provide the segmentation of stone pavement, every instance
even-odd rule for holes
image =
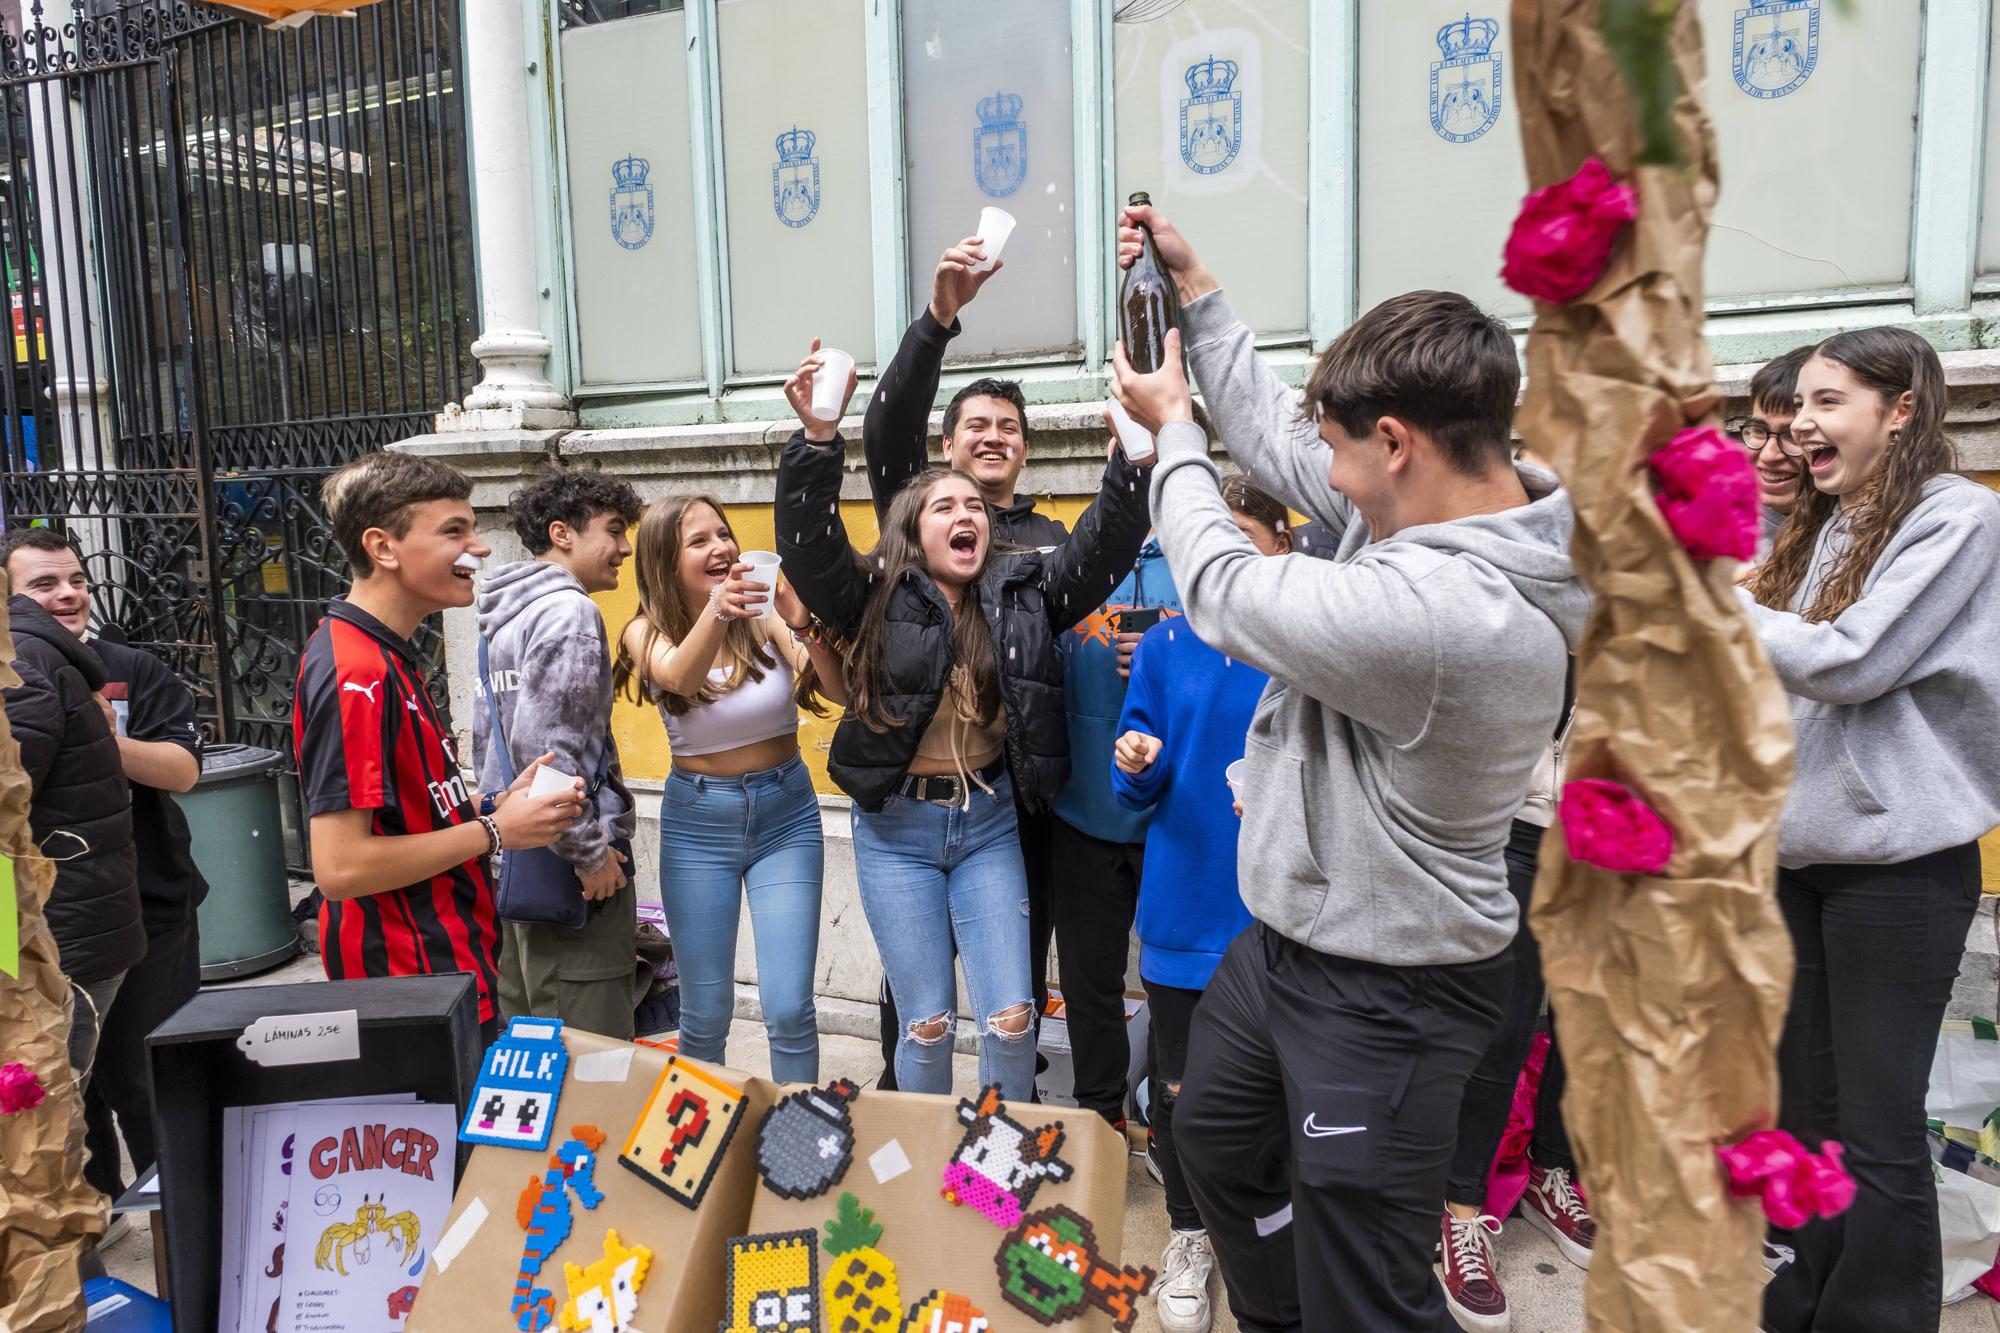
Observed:
[[[1551,1241],[1522,1222],[1507,1225],[1496,1242],[1500,1271],[1513,1309],[1513,1333],[1579,1333],[1584,1327],[1582,1307],[1583,1272],[1563,1259]],[[1128,1168],[1124,1262],[1157,1265],[1168,1232],[1162,1191],[1135,1156]],[[872,1085],[880,1072],[880,1056],[873,1041],[830,1033],[822,1035],[822,1077],[849,1077],[865,1088]],[[105,1250],[106,1265],[113,1275],[149,1292],[155,1290],[150,1233],[143,1219],[135,1219],[134,1229]],[[2000,1304],[1978,1296],[1944,1310],[1939,1333],[2000,1333]],[[728,1056],[732,1067],[768,1075],[768,1049],[761,1023],[740,1017],[733,1024]],[[305,956],[283,968],[239,984],[252,985],[320,979],[318,956]],[[977,1058],[961,1052],[954,1057],[954,1089],[964,1094],[977,1088]],[[1216,1306],[1215,1333],[1236,1333],[1217,1277],[1213,1290]],[[1151,1301],[1146,1302],[1134,1333],[1159,1333]]]

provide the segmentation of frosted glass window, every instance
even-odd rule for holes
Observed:
[[[1992,37],[1988,73],[1984,190],[1977,268],[1980,272],[1989,274],[2000,273],[2000,15],[1995,15],[1992,24]]]
[[[920,310],[927,301],[938,256],[951,245],[976,232],[983,207],[1000,206],[1017,220],[1004,255],[1006,266],[964,315],[965,331],[950,348],[955,358],[1068,349],[1077,346],[1071,15],[1070,0],[1016,0],[1004,6],[967,4],[962,0],[905,0],[902,19],[911,309]]]
[[[672,12],[570,29],[562,33],[563,93],[581,378],[587,385],[697,380],[702,374],[683,13]]]
[[[813,337],[850,353],[864,366],[874,362],[872,242],[863,0],[718,0],[724,178],[731,286],[732,369],[739,374],[790,372],[805,354]]]
[[[1211,256],[1237,315],[1259,333],[1298,332],[1307,327],[1308,0],[1216,0],[1173,8],[1143,21],[1121,20],[1114,25],[1115,63],[1116,197],[1121,204],[1133,191],[1145,191],[1203,254]],[[1131,19],[1153,11],[1134,5]]]
[[[1831,0],[1698,0],[1706,43],[1709,105],[1718,136],[1723,186],[1709,241],[1706,289],[1712,299],[1906,282],[1921,6],[1866,4],[1842,15]],[[1360,287],[1362,307],[1415,287],[1453,287],[1502,314],[1525,313],[1531,306],[1498,282],[1501,247],[1526,185],[1513,98],[1513,80],[1533,74],[1514,63],[1504,4],[1467,8],[1464,0],[1407,0],[1360,7]],[[1867,187],[1855,187],[1853,162],[1868,162]]]

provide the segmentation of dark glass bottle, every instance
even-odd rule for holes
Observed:
[[[1168,330],[1177,327],[1180,313],[1178,294],[1173,279],[1161,261],[1151,233],[1141,225],[1142,247],[1140,255],[1124,275],[1120,289],[1119,312],[1120,333],[1129,362],[1140,374],[1160,370],[1166,360],[1165,338]],[[1134,207],[1151,204],[1148,193],[1133,193],[1127,202]]]

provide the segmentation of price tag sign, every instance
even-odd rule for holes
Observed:
[[[354,1060],[360,1056],[357,1012],[353,1010],[262,1017],[247,1026],[235,1044],[249,1059],[266,1067]]]

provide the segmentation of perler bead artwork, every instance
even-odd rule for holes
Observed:
[[[561,1143],[540,1180],[532,1177],[518,1200],[516,1218],[527,1232],[510,1308],[520,1333],[540,1333],[556,1319],[556,1302],[551,1290],[534,1286],[534,1280],[555,1251],[571,1233],[574,1219],[568,1196],[572,1190],[586,1209],[595,1209],[604,1197],[593,1182],[598,1150],[606,1138],[594,1125],[576,1125],[571,1128],[572,1137]]]
[[[1109,1314],[1118,1333],[1128,1333],[1138,1312],[1139,1298],[1148,1291],[1157,1274],[1151,1268],[1126,1268],[1106,1264],[1100,1256],[1090,1222],[1066,1207],[1058,1204],[1026,1218],[1009,1234],[995,1256],[1004,1300],[1045,1326],[1072,1319],[1094,1306]]]
[[[698,1207],[736,1128],[744,1101],[743,1091],[724,1082],[697,1065],[677,1057],[669,1061],[620,1153],[620,1162],[690,1209]]]
[[[990,1333],[990,1324],[983,1312],[966,1297],[958,1294],[933,1290],[912,1307],[897,1333]]]
[[[719,1326],[720,1333],[820,1333],[817,1251],[818,1236],[810,1229],[731,1238],[727,1243],[726,1318]]]
[[[539,1151],[547,1148],[568,1058],[562,1038],[563,1023],[557,1019],[517,1018],[487,1052],[459,1136],[462,1141]]]
[[[1032,1132],[1007,1115],[997,1084],[984,1088],[977,1103],[961,1099],[957,1116],[969,1126],[944,1169],[942,1196],[950,1203],[971,1207],[996,1225],[1010,1228],[1020,1221],[1043,1180],[1067,1180],[1072,1172],[1069,1164],[1056,1155],[1064,1140],[1064,1125],[1055,1121]]]
[[[604,1257],[583,1268],[566,1262],[563,1268],[569,1297],[559,1313],[559,1326],[568,1333],[632,1333],[631,1320],[653,1256],[647,1246],[624,1246],[616,1230],[608,1229],[603,1243]]]
[[[824,1245],[831,1257],[823,1282],[828,1333],[888,1333],[899,1326],[902,1307],[894,1263],[877,1248],[884,1228],[874,1222],[872,1210],[861,1207],[853,1192],[840,1195],[837,1216],[826,1223]]]
[[[756,1150],[759,1173],[765,1186],[782,1198],[801,1200],[820,1196],[840,1182],[852,1162],[855,1140],[848,1104],[859,1094],[855,1083],[839,1078],[821,1089],[807,1089],[787,1095],[768,1109],[759,1125]]]

